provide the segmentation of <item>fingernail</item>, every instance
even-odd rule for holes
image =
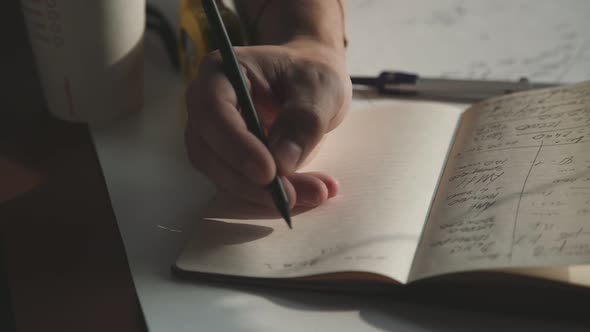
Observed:
[[[280,170],[284,171],[290,171],[295,169],[301,157],[302,151],[301,147],[297,144],[290,140],[281,139],[271,141],[270,149],[277,163]]]

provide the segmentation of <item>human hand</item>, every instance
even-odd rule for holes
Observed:
[[[273,207],[273,201],[265,188],[277,174],[281,174],[290,205],[314,206],[322,203],[337,193],[338,187],[336,180],[331,175],[315,172],[295,173],[312,153],[327,132],[333,129],[342,121],[351,98],[352,90],[343,54],[311,40],[298,40],[279,46],[264,46],[236,47],[235,52],[242,67],[262,126],[268,136],[269,149],[249,131],[239,112],[236,95],[224,72],[221,58],[218,52],[210,53],[202,63],[198,76],[187,91],[188,118],[186,132],[187,151],[192,164],[211,179],[220,189],[247,201]]]

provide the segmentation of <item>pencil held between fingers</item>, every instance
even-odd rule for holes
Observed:
[[[199,77],[192,83],[187,92],[187,104],[189,113],[186,131],[186,141],[189,157],[194,166],[206,175],[222,190],[251,202],[272,206],[273,202],[266,188],[277,173],[283,176],[286,192],[292,205],[318,205],[335,195],[338,187],[336,180],[327,174],[315,173],[294,173],[314,149],[325,133],[337,126],[342,119],[350,98],[348,77],[326,64],[307,56],[300,56],[297,50],[282,46],[254,46],[234,49],[243,67],[261,123],[269,136],[269,149],[249,131],[239,111],[236,94],[224,73],[219,55],[214,53],[208,56],[201,67]]]

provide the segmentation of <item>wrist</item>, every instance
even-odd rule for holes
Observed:
[[[319,49],[333,53],[342,57],[344,57],[346,53],[346,44],[341,33],[339,36],[335,36],[331,37],[315,35],[306,33],[295,33],[284,41],[283,45],[286,45],[300,47],[309,47],[312,49]]]
[[[252,34],[252,42],[256,44],[279,45],[302,41],[313,41],[339,53],[344,53],[347,44],[344,23],[344,11],[341,0],[308,0],[292,1],[266,0],[261,5],[259,11],[251,25],[250,30]]]
[[[281,44],[281,45],[301,55],[309,58],[313,58],[321,62],[333,65],[335,64],[339,65],[341,64],[345,65],[346,59],[345,54],[346,56],[345,48],[341,45],[336,45],[319,40],[311,36],[305,35],[297,35]]]
[[[295,38],[279,46],[283,47],[292,55],[293,59],[304,59],[312,62],[313,63],[323,64],[327,68],[331,68],[342,79],[348,79],[349,75],[348,74],[345,53],[343,48],[336,48],[311,38],[306,36]]]

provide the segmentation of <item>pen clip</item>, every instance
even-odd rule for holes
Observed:
[[[412,73],[395,71],[382,71],[377,77],[357,76],[352,76],[351,79],[352,83],[356,85],[361,85],[374,87],[381,94],[411,95],[416,94],[410,90],[396,89],[395,86],[404,85],[415,85],[419,79],[418,75]]]
[[[405,85],[415,85],[419,79],[418,75],[412,73],[395,71],[382,71],[378,77],[377,82],[377,88],[380,94],[413,95],[417,94],[413,91],[392,88],[392,86]]]

